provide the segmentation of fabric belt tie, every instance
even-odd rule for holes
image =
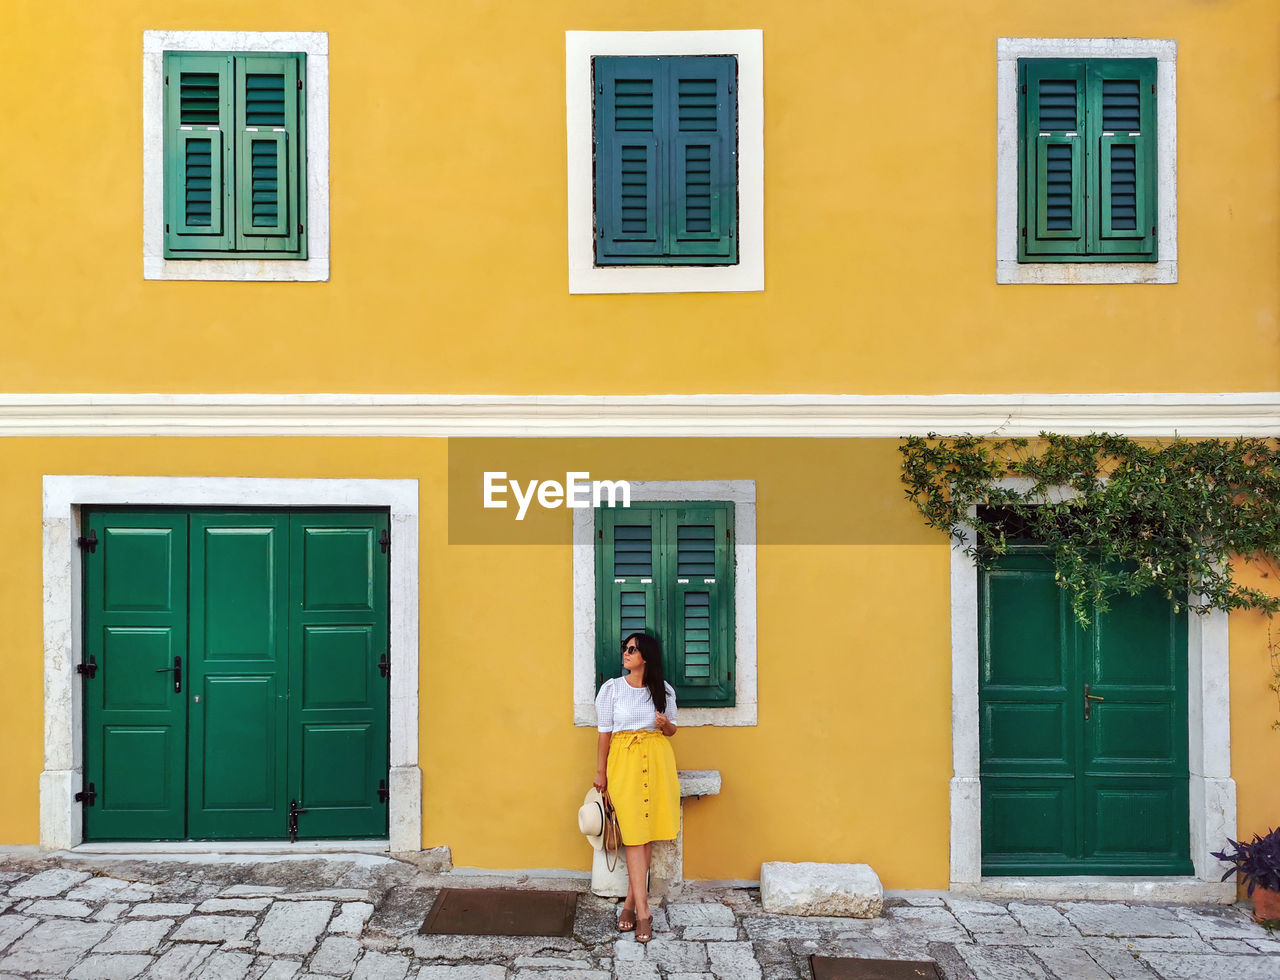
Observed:
[[[639,745],[656,737],[666,737],[656,730],[640,730],[638,731],[632,731],[616,733],[614,738],[622,737],[625,746],[628,747]]]

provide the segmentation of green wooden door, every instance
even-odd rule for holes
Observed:
[[[85,535],[99,542],[84,562],[84,644],[81,661],[91,669],[84,679],[85,733],[85,788],[92,784],[97,797],[84,810],[86,839],[182,839],[185,835],[187,692],[185,678],[173,671],[187,662],[187,539],[185,514],[131,512],[130,514],[87,514]]]
[[[347,512],[89,512],[86,523],[102,543],[85,557],[86,663],[92,655],[100,670],[86,680],[86,783],[93,781],[99,797],[85,808],[87,839],[258,839],[386,836],[389,682],[378,662],[388,653],[388,558],[379,546],[388,528],[387,514]],[[175,658],[181,658],[182,684],[174,683]],[[303,811],[290,821],[290,803]]]
[[[192,701],[189,734],[189,837],[200,839],[265,839],[283,835],[286,824],[285,765],[287,746],[288,636],[287,593],[288,571],[288,515],[277,513],[233,513],[193,513],[190,518],[191,686]]]
[[[289,693],[290,716],[289,793],[303,810],[296,821],[299,838],[382,836],[387,832],[386,783],[388,776],[388,563],[378,544],[384,532],[389,532],[387,514],[296,514],[290,518]]]
[[[1113,598],[1109,612],[1095,615],[1088,629],[1078,625],[1044,551],[1019,548],[982,573],[980,593],[980,714],[983,874],[1189,874],[1186,615],[1158,593]]]

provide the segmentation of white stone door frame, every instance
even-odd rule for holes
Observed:
[[[978,610],[979,570],[975,561],[953,539],[950,559],[951,605],[953,777],[950,782],[950,881],[952,890],[978,894],[1032,898],[1138,898],[1148,900],[1234,902],[1235,884],[1219,880],[1225,868],[1209,854],[1236,836],[1236,789],[1230,766],[1228,614],[1217,609],[1203,616],[1188,611],[1188,701],[1190,850],[1195,877],[1036,876],[983,878],[981,872],[981,803],[979,721],[979,633]],[[967,541],[974,541],[974,529],[964,527]]]
[[[83,659],[82,564],[76,540],[80,535],[83,506],[303,508],[308,507],[390,509],[390,706],[389,851],[420,851],[422,836],[422,777],[418,762],[418,538],[419,513],[418,480],[195,478],[70,475],[45,475],[43,482],[44,678],[44,767],[39,781],[40,845],[47,849],[68,849],[83,842],[82,808],[73,798],[83,785],[83,711],[81,685],[74,668]]]

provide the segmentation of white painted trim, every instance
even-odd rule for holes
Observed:
[[[748,480],[706,481],[630,481],[632,501],[684,501],[717,500],[734,502],[735,622],[735,706],[731,708],[692,707],[679,709],[679,727],[729,727],[754,726],[758,723],[756,561],[756,481]],[[573,512],[573,713],[575,727],[596,727],[595,697],[596,601],[594,510],[578,509]]]
[[[1110,432],[1139,437],[1275,436],[1280,430],[1280,392],[1230,392],[1226,393],[951,394],[923,395],[748,394],[619,396],[599,395],[264,394],[153,394],[63,393],[0,394],[0,437],[111,436],[628,437],[897,437],[927,433],[1032,436],[1044,431],[1071,434]]]
[[[759,30],[728,30],[720,31],[566,31],[566,116],[568,163],[568,212],[569,290],[571,294],[759,291],[764,289],[764,244],[763,33]],[[738,63],[739,264],[707,267],[596,267],[594,260],[594,198],[591,58],[600,55],[711,55],[736,55]]]
[[[983,878],[981,874],[981,796],[980,792],[978,570],[975,560],[963,552],[963,545],[953,541],[951,556],[952,713],[953,776],[950,782],[950,871],[952,890],[995,897],[1053,898],[1104,897],[1103,891],[1118,881],[1116,899],[1135,898],[1150,901],[1234,901],[1234,885],[1219,883],[1225,867],[1209,855],[1236,835],[1236,787],[1230,773],[1230,716],[1227,613],[1216,610],[1202,617],[1188,610],[1188,709],[1190,850],[1195,876],[1159,878],[1071,877]],[[1074,495],[1064,487],[1049,496],[1054,502]],[[1006,480],[1005,484],[1026,489],[1030,481]],[[973,541],[973,529],[964,527],[967,540]],[[1086,896],[1089,883],[1098,887]],[[1183,892],[1189,881],[1196,887]]]
[[[267,32],[147,30],[143,32],[143,272],[146,280],[327,281],[329,277],[330,235],[329,172],[329,76],[328,35],[324,32]],[[164,254],[164,212],[163,55],[164,51],[202,51],[301,52],[307,55],[306,113],[307,117],[307,260],[237,258],[233,259],[165,259]]]
[[[1176,283],[1178,279],[1177,232],[1177,152],[1176,71],[1177,41],[1132,38],[998,38],[997,43],[997,227],[996,282],[1003,284],[1043,284]],[[1017,60],[1021,58],[1155,58],[1157,62],[1157,129],[1158,261],[1154,263],[1018,263],[1018,103]]]
[[[390,847],[394,852],[421,850],[422,802],[418,749],[419,501],[417,480],[194,478],[73,475],[46,475],[43,480],[44,684],[44,768],[40,776],[40,839],[43,849],[68,849],[83,841],[80,807],[72,802],[83,783],[83,717],[80,686],[75,680],[74,665],[82,660],[81,560],[76,545],[83,506],[145,505],[149,506],[290,508],[303,507],[361,507],[390,509],[390,603],[391,687],[389,811]]]

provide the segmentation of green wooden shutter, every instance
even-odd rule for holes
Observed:
[[[238,55],[235,60],[236,199],[236,250],[254,252],[299,252],[303,226],[302,203],[303,143],[302,113],[303,55]]]
[[[732,558],[733,505],[729,503],[669,504],[663,508],[662,590],[666,627],[664,639],[665,671],[677,694],[678,704],[690,706],[731,706],[735,704],[733,680],[733,622],[734,572]]]
[[[679,264],[731,264],[737,261],[737,137],[736,58],[729,56],[663,58],[667,75],[666,96],[669,100],[667,147],[669,188],[665,196],[669,208],[666,220],[666,254],[679,259]]]
[[[634,264],[638,257],[660,258],[666,248],[662,225],[661,134],[665,128],[662,59],[634,57],[601,57],[594,59],[595,122],[596,250],[597,264]]]
[[[1087,64],[1090,189],[1098,188],[1089,209],[1089,253],[1120,260],[1156,260],[1156,220],[1155,59],[1127,60],[1094,59]]]
[[[596,512],[597,628],[596,685],[621,673],[620,640],[632,632],[644,629],[662,641],[665,674],[677,693],[678,704],[692,706],[734,706],[734,574],[732,545],[733,505],[727,502],[693,503],[637,502],[629,508],[598,508]]]
[[[665,641],[659,609],[658,595],[661,531],[657,512],[645,507],[617,508],[604,507],[596,509],[597,637],[597,689],[606,679],[621,675],[621,639],[632,632],[646,631]]]
[[[1020,259],[1041,261],[1054,256],[1080,257],[1086,253],[1085,155],[1086,111],[1085,62],[1077,60],[1048,59],[1019,61],[1020,177]]]
[[[186,251],[229,250],[234,245],[233,204],[230,176],[233,171],[232,111],[232,59],[230,55],[180,52],[165,52],[163,61],[165,82],[164,121],[165,255],[180,257]]]

